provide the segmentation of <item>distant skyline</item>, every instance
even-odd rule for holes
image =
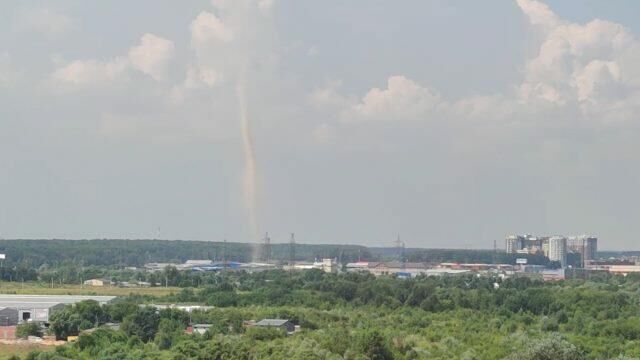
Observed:
[[[227,0],[110,2],[9,0],[0,4],[0,237],[5,238],[156,238],[160,226],[160,238],[244,242],[257,242],[268,231],[274,242],[286,242],[292,231],[301,244],[340,243],[390,247],[399,232],[408,247],[492,249],[494,240],[502,247],[507,233],[598,235],[600,249],[639,250],[635,234],[640,232],[640,117],[640,46],[637,1],[532,1],[411,0],[402,3],[374,0],[301,2],[293,0]],[[246,105],[247,127],[241,121],[243,99]]]

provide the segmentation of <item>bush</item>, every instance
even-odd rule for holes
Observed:
[[[42,335],[41,327],[38,323],[32,322],[23,322],[17,326],[16,333],[17,338],[26,338],[29,336],[36,336],[41,337]]]
[[[278,338],[282,338],[286,336],[286,333],[282,329],[266,327],[260,327],[257,326],[249,328],[246,332],[246,336],[254,340],[260,340],[264,341],[272,340]]]

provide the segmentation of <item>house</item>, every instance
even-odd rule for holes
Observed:
[[[185,333],[190,334],[198,333],[199,334],[203,334],[213,326],[210,324],[195,324],[188,326],[185,331]]]
[[[83,282],[84,285],[91,286],[97,286],[95,287],[102,286],[108,286],[114,284],[108,279],[91,279]]]
[[[288,333],[293,333],[295,330],[295,325],[288,320],[282,319],[263,319],[255,324],[255,326],[262,327],[267,327],[278,328],[284,330]]]

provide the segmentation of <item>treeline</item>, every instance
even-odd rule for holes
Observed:
[[[468,276],[446,277],[420,277],[415,279],[375,278],[366,274],[329,274],[318,271],[295,273],[272,271],[253,274],[232,273],[219,275],[216,283],[201,289],[186,289],[164,298],[130,297],[118,303],[101,306],[94,302],[86,302],[67,307],[53,316],[50,329],[59,338],[81,333],[78,342],[57,348],[52,354],[31,354],[30,359],[352,359],[506,359],[522,360],[545,359],[618,359],[637,358],[640,354],[640,320],[638,315],[639,278],[602,275],[589,281],[579,280],[549,283],[520,278],[505,280]],[[242,321],[284,317],[301,326],[302,332],[289,336],[278,330],[247,328]],[[158,310],[141,304],[152,302],[184,302],[215,304],[213,309],[188,313],[173,309]],[[203,336],[185,334],[184,329],[193,322],[212,325]],[[103,329],[82,333],[108,322],[120,322],[120,330]]]
[[[261,261],[263,250],[260,244],[196,241],[142,240],[105,240],[0,240],[0,253],[6,254],[7,258],[4,262],[5,267],[10,268],[24,264],[29,267],[38,267],[42,265],[56,265],[66,263],[72,263],[78,266],[140,266],[150,262],[174,262],[181,263],[190,259],[230,260],[242,262]],[[370,252],[364,246],[340,245],[323,245],[295,244],[296,261],[312,261],[317,258],[335,258],[345,262],[355,261],[359,258],[371,258]],[[289,244],[271,244],[271,256],[272,261],[289,261],[291,252]]]

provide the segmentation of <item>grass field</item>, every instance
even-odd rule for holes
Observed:
[[[22,358],[30,352],[35,350],[44,351],[54,351],[56,346],[48,346],[35,344],[23,345],[14,345],[0,344],[0,360],[5,360],[9,358],[14,355],[20,356]]]
[[[101,295],[124,296],[132,294],[162,296],[179,292],[181,288],[173,287],[126,288],[114,287],[97,287],[74,285],[68,284],[49,286],[43,283],[32,283],[4,282],[0,282],[0,294],[46,295]]]

